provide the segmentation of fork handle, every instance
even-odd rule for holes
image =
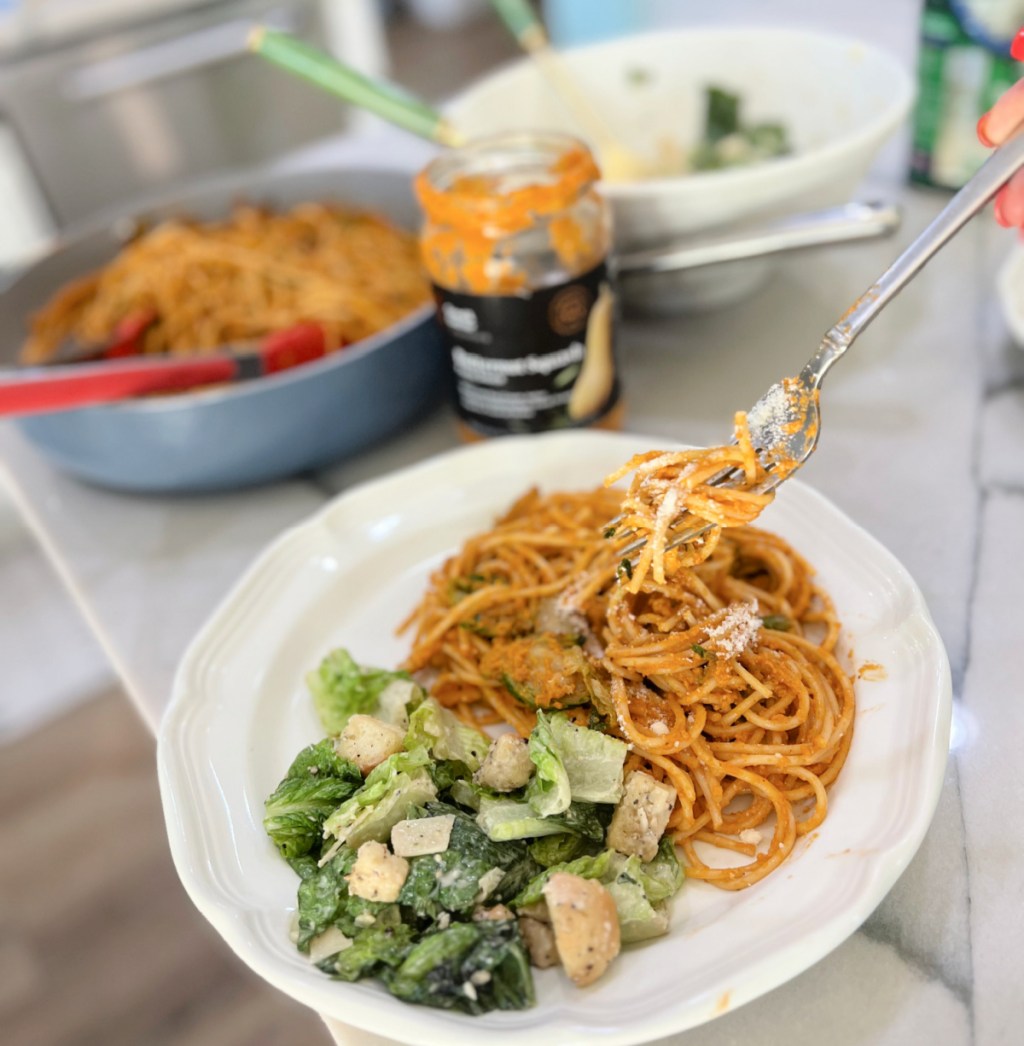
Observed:
[[[996,150],[969,181],[955,194],[943,210],[903,252],[878,280],[864,292],[838,323],[827,333],[818,351],[805,368],[802,376],[817,386],[829,368],[890,301],[914,278],[931,258],[972,218],[980,211],[1024,164],[1024,134],[1018,134]]]

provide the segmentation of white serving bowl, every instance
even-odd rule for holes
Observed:
[[[911,76],[893,57],[856,39],[795,29],[715,28],[642,34],[563,52],[567,65],[624,146],[653,159],[660,141],[673,139],[687,149],[700,139],[704,122],[704,89],[711,84],[742,95],[744,121],[779,121],[786,126],[793,153],[747,166],[605,186],[614,211],[618,249],[650,247],[758,218],[833,206],[849,199],[879,148],[909,112],[914,92]],[[451,100],[445,110],[457,127],[473,136],[526,128],[580,132],[571,116],[530,59],[524,57],[476,83]],[[766,262],[744,262],[693,273],[670,274],[630,281],[630,297],[660,310],[723,304],[753,289],[767,268]]]

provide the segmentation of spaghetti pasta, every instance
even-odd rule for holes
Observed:
[[[682,848],[690,876],[733,891],[756,883],[785,860],[797,838],[820,825],[827,813],[827,787],[840,773],[853,736],[854,691],[834,652],[841,628],[828,595],[814,581],[812,568],[781,538],[746,525],[766,501],[711,492],[704,481],[727,464],[748,468],[754,481],[760,468],[740,422],[736,447],[639,456],[617,474],[638,470],[624,504],[620,490],[543,494],[530,490],[488,531],[473,537],[433,575],[428,590],[404,627],[415,629],[414,643],[404,668],[429,672],[432,695],[472,724],[509,723],[523,736],[533,727],[537,709],[561,709],[582,725],[599,726],[631,743],[626,769],[641,769],[675,788],[677,800],[667,831]],[[696,546],[665,552],[662,506],[674,503],[718,524]],[[643,526],[652,539],[630,574],[621,561],[622,526]],[[604,527],[622,505],[623,521],[615,535],[604,537]],[[713,859],[700,843],[741,861]]]
[[[303,203],[282,214],[249,205],[238,205],[228,219],[218,222],[165,221],[134,239],[105,268],[65,286],[31,320],[31,332],[22,349],[23,362],[36,363],[52,358],[67,339],[87,348],[107,346],[124,320],[140,316],[151,317],[142,336],[143,353],[195,354],[240,342],[248,342],[301,323],[318,323],[324,330],[328,348],[339,348],[386,328],[431,298],[429,285],[419,261],[417,238],[373,214],[321,203]]]

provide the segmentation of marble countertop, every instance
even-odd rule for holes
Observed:
[[[867,332],[830,376],[824,395],[822,444],[803,476],[896,553],[920,584],[950,654],[956,699],[952,751],[936,816],[921,849],[883,903],[856,933],[823,961],[760,1000],[671,1041],[696,1046],[746,1042],[800,1044],[1000,1044],[1020,1041],[1019,941],[1024,922],[1018,903],[1024,881],[1024,807],[1017,744],[1024,731],[1024,707],[1011,659],[1022,628],[1019,598],[1024,586],[1024,353],[1010,345],[994,299],[994,273],[1012,240],[984,216],[963,232]],[[155,730],[170,693],[175,665],[192,635],[249,562],[272,537],[351,485],[457,444],[450,410],[445,409],[390,442],[324,472],[264,488],[210,497],[128,497],[84,486],[44,462],[10,424],[0,426],[0,461],[16,501],[100,639],[144,719]],[[630,411],[627,427],[656,437],[704,444],[726,436],[734,409],[752,402],[771,381],[800,367],[830,324],[895,255],[892,239],[789,257],[765,287],[741,305],[706,315],[625,323],[621,338],[622,367]],[[902,198],[906,218],[896,241],[905,242],[939,209],[943,196],[888,187]],[[366,1043],[366,1037],[334,1025],[336,1041]]]

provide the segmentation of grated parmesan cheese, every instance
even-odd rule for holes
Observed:
[[[740,656],[753,641],[762,625],[761,619],[756,612],[756,602],[731,603],[725,610],[723,615],[715,625],[708,629],[706,645],[722,656],[734,659]]]
[[[754,405],[747,418],[752,440],[756,446],[773,449],[784,443],[793,415],[793,408],[789,391],[782,381],[771,386],[767,393]]]

